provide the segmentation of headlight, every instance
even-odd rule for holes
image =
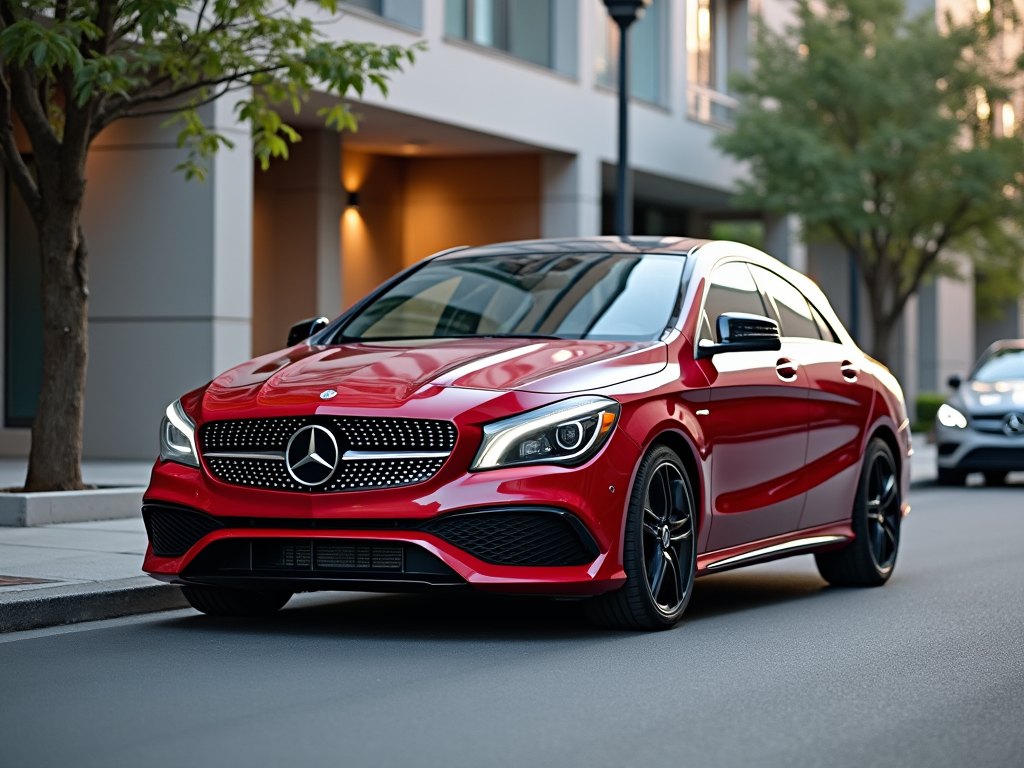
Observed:
[[[160,455],[162,460],[176,462],[190,466],[199,467],[199,462],[195,445],[195,425],[185,413],[179,400],[168,406],[160,425]]]
[[[942,404],[938,410],[937,414],[937,418],[940,423],[947,427],[961,428],[966,428],[968,424],[967,420],[963,413],[947,404]]]
[[[618,418],[620,407],[616,401],[599,396],[583,396],[562,401],[485,426],[482,444],[471,466],[472,471],[527,464],[550,464],[575,465],[584,463],[594,455],[608,439]]]

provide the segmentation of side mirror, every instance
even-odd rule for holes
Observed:
[[[327,327],[329,320],[327,317],[322,317],[311,318],[303,320],[293,325],[289,332],[286,346],[290,347],[295,345]]]
[[[957,374],[953,374],[948,378],[947,382],[949,387],[955,390],[961,386],[962,382],[961,377]]]
[[[716,354],[745,351],[776,351],[781,349],[780,330],[776,322],[766,317],[743,313],[724,313],[717,318],[718,343],[703,340],[698,344],[697,358],[711,358]]]

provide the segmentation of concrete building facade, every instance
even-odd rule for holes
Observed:
[[[101,135],[90,158],[85,225],[91,252],[90,352],[85,429],[85,454],[97,458],[149,458],[156,454],[156,426],[166,403],[244,359],[282,347],[290,324],[306,316],[335,315],[392,274],[441,248],[526,238],[600,234],[609,231],[616,147],[615,64],[619,39],[600,0],[357,0],[322,28],[333,39],[428,45],[415,64],[393,79],[387,99],[372,91],[352,108],[361,115],[359,132],[341,135],[324,129],[316,113],[332,99],[315,93],[299,115],[285,117],[303,136],[287,161],[275,161],[267,172],[254,168],[249,135],[234,123],[232,104],[223,101],[208,108],[207,118],[228,131],[236,148],[218,153],[206,183],[188,182],[172,169],[183,159],[174,132],[155,123],[121,123]],[[713,138],[729,126],[735,103],[727,91],[728,72],[746,67],[751,13],[759,12],[780,25],[789,15],[787,0],[656,0],[634,30],[630,157],[635,185],[635,233],[710,236],[757,231],[767,251],[820,281],[846,323],[868,316],[855,310],[849,260],[833,246],[803,243],[798,219],[738,210],[730,203],[732,190],[745,169],[718,153]],[[4,407],[0,455],[27,454],[38,351],[33,352],[31,240],[10,185],[5,183],[2,318],[5,344],[0,394]],[[939,279],[916,300],[902,335],[901,376],[910,392],[939,388],[946,374],[967,370],[977,348],[971,284]]]

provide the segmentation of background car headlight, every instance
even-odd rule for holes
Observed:
[[[597,396],[583,396],[562,401],[485,426],[482,444],[471,466],[472,471],[527,464],[549,464],[576,465],[584,463],[594,455],[608,439],[619,416],[620,406],[615,400]]]
[[[190,466],[199,467],[199,462],[195,445],[195,426],[191,419],[186,415],[179,399],[168,406],[160,425],[160,455],[162,460],[176,462]]]
[[[966,428],[968,423],[966,418],[963,413],[947,404],[942,404],[937,412],[937,418],[940,423],[947,427],[962,428]]]

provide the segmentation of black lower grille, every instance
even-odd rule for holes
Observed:
[[[427,523],[423,529],[488,563],[502,565],[539,566],[556,566],[579,565],[593,561],[598,553],[593,540],[586,541],[574,521],[565,515],[549,511],[487,511],[450,515]]]
[[[967,470],[1004,469],[1009,471],[1018,470],[1024,470],[1024,447],[1018,448],[979,448],[969,451],[959,463],[958,468]]]
[[[950,443],[939,443],[937,450],[939,456],[948,456],[953,454],[959,448],[960,444],[958,443]]]
[[[209,533],[224,526],[214,518],[198,512],[164,505],[148,504],[142,508],[143,518],[154,554],[161,557],[176,557],[185,554],[192,546]]]
[[[371,542],[338,542],[303,539],[253,539],[252,544],[252,570],[351,571],[401,571],[403,564],[403,546],[399,544],[386,544]]]

